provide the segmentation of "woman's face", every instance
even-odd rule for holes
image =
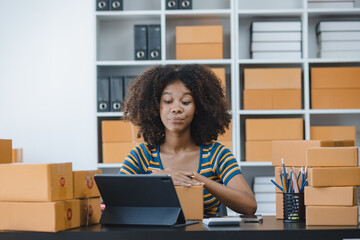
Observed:
[[[176,81],[166,86],[163,91],[160,102],[160,116],[163,124],[164,124],[166,131],[176,132],[180,133],[186,131],[190,131],[190,125],[193,119],[195,111],[195,103],[192,94],[188,88],[180,81]]]

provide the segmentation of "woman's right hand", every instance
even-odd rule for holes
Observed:
[[[166,168],[168,169],[162,170],[155,170],[151,173],[154,174],[161,174],[170,175],[175,186],[185,186],[189,187],[193,185],[195,186],[204,185],[204,183],[197,181],[193,179],[194,175],[194,173],[189,171],[185,171],[174,169]]]

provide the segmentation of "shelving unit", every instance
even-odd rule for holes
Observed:
[[[300,117],[304,119],[304,133],[305,139],[310,139],[310,125],[355,125],[357,129],[357,142],[360,142],[360,109],[346,109],[312,110],[310,104],[310,67],[327,66],[360,66],[360,57],[356,59],[323,59],[317,58],[318,48],[316,38],[315,25],[322,20],[360,20],[360,8],[348,9],[307,9],[307,0],[193,0],[193,10],[165,10],[165,0],[124,0],[124,11],[95,12],[96,24],[97,54],[95,65],[98,76],[106,74],[136,75],[151,66],[162,64],[190,64],[194,63],[203,64],[213,67],[225,67],[226,74],[227,95],[231,104],[233,140],[233,152],[244,171],[246,179],[250,185],[254,176],[267,176],[275,174],[270,162],[246,162],[244,151],[244,124],[246,118],[295,117]],[[296,110],[242,110],[243,73],[244,68],[271,68],[273,67],[298,67],[302,69],[302,109]],[[250,42],[250,30],[251,22],[262,20],[296,20],[302,22],[302,59],[251,59],[249,50]],[[222,24],[224,31],[224,59],[218,60],[176,60],[175,51],[175,26],[182,25],[213,25]],[[134,61],[134,43],[133,24],[161,24],[161,38],[162,53],[161,60],[153,61]],[[121,118],[122,113],[97,113],[97,119]],[[122,164],[106,164],[98,163],[98,167],[108,171],[112,168],[119,168]],[[99,163],[102,158],[99,154]],[[97,146],[101,147],[101,143]]]

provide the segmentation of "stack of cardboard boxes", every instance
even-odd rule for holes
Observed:
[[[311,109],[337,109],[360,108],[360,67],[312,67],[311,70]]]
[[[112,121],[102,121],[102,139],[103,163],[122,163],[131,150],[138,144],[144,140],[137,138],[137,134],[138,130],[132,123],[126,121],[118,120],[114,120]]]
[[[100,200],[99,193],[93,190],[89,191],[84,189],[97,189],[93,177],[96,172],[77,172],[73,173],[71,163],[62,163],[58,164],[0,164],[0,230],[40,231],[55,232],[59,231],[100,222]],[[75,199],[74,196],[78,197],[83,199]],[[86,184],[83,178],[87,179]]]
[[[251,118],[245,120],[245,136],[246,140],[245,145],[245,161],[272,161],[272,140],[299,140],[303,139],[303,119],[301,118],[262,119],[249,119]]]
[[[255,110],[288,109],[301,109],[302,104],[301,99],[301,68],[268,68],[264,69],[258,68],[246,68],[244,71],[244,86],[243,109],[248,110]]]
[[[0,164],[7,163],[12,163],[12,140],[4,139],[0,139]]]
[[[306,164],[309,168],[309,186],[305,188],[306,221],[306,225],[358,225],[358,196],[356,186],[360,186],[360,167],[358,167],[358,147],[317,147],[317,148],[307,148]]]

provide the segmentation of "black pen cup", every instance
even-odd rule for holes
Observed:
[[[283,222],[289,223],[304,222],[305,220],[305,212],[304,197],[304,193],[283,193],[283,202],[284,212],[283,210],[284,218]]]

